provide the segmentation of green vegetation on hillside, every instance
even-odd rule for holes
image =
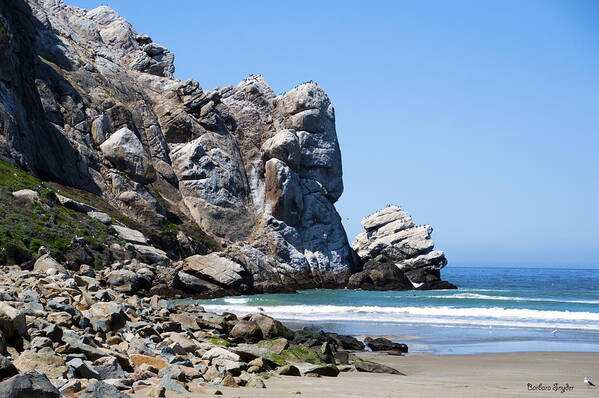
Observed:
[[[64,259],[64,253],[70,248],[72,239],[76,236],[85,239],[91,247],[106,243],[108,236],[108,227],[100,222],[80,213],[55,204],[54,190],[40,180],[0,160],[0,263],[18,264],[37,257],[37,252],[40,246],[46,246],[54,257],[60,261]],[[24,204],[13,197],[12,192],[23,189],[31,189],[40,193],[41,204]]]
[[[87,204],[108,214],[116,222],[141,231],[147,236],[152,244],[166,251],[172,250],[177,244],[176,236],[179,231],[183,232],[206,252],[220,250],[219,246],[197,226],[181,222],[177,223],[170,221],[158,226],[143,225],[124,215],[109,204],[103,198],[88,192],[53,182],[45,182],[5,162],[0,159],[0,264],[21,264],[38,257],[39,246],[47,246],[53,257],[60,261],[68,260],[68,253],[73,250],[71,243],[74,237],[83,238],[88,249],[92,251],[93,265],[99,267],[108,265],[113,260],[108,246],[112,243],[124,243],[109,233],[110,227],[84,214],[59,205],[54,193],[59,193],[74,200]],[[39,192],[41,203],[27,204],[17,201],[11,193],[23,189],[30,189]]]

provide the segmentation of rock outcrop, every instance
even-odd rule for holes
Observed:
[[[250,288],[257,292],[322,286],[343,287],[357,264],[334,204],[343,192],[341,157],[336,135],[334,110],[328,97],[319,85],[311,81],[277,96],[261,76],[253,75],[235,86],[204,90],[195,79],[183,82],[174,77],[174,55],[145,34],[141,34],[107,5],[89,11],[67,5],[61,0],[5,0],[0,7],[0,77],[0,156],[43,179],[52,180],[97,194],[128,217],[147,225],[164,226],[173,221],[196,224],[228,249],[223,253],[251,276]],[[178,248],[168,252],[192,255],[193,251]]]
[[[410,289],[411,281],[429,288],[439,287],[439,270],[447,263],[442,252],[433,250],[430,226],[414,227],[410,218],[398,208],[389,208],[364,220],[365,231],[351,249],[335,205],[343,191],[341,155],[336,133],[334,108],[324,90],[315,82],[307,82],[277,96],[261,76],[253,75],[236,85],[204,90],[196,80],[180,81],[174,77],[174,55],[145,34],[140,34],[111,8],[103,6],[89,11],[67,5],[61,0],[5,0],[0,8],[0,158],[38,177],[91,193],[119,213],[83,203],[55,193],[20,189],[13,196],[26,205],[53,207],[56,203],[82,213],[110,227],[111,237],[102,252],[104,261],[135,259],[142,263],[174,268],[175,277],[157,278],[166,291],[230,294],[288,291],[303,288],[348,286],[381,289]],[[98,252],[74,235],[67,266],[75,268],[91,263]],[[192,225],[217,243],[222,253],[205,259],[194,257],[208,254],[210,245],[200,244],[180,228]],[[24,264],[35,255],[11,247],[2,258]],[[142,274],[121,285],[133,291],[146,288]],[[155,231],[147,238],[124,227],[136,223]],[[113,276],[111,280],[121,281],[126,275]]]
[[[440,271],[447,263],[444,253],[438,250],[434,250],[434,243],[431,237],[432,229],[431,225],[416,226],[410,216],[398,206],[389,206],[362,220],[361,224],[366,231],[357,236],[352,246],[363,263],[363,270],[351,276],[348,283],[348,287],[372,290],[408,290],[416,288],[421,289],[449,289],[456,287],[450,283],[441,280]]]

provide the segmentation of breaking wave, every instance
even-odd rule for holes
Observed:
[[[486,307],[454,308],[449,306],[419,307],[412,306],[398,307],[364,306],[306,305],[261,306],[264,312],[274,317],[285,320],[322,321],[388,322],[402,324],[426,324],[519,327],[599,330],[599,313],[548,310],[516,309],[497,307]],[[223,312],[227,311],[242,315],[259,311],[258,306],[244,305],[231,305],[209,304],[204,306],[207,311]]]

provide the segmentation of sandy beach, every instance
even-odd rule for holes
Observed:
[[[256,398],[261,397],[267,398],[296,396],[321,398],[382,397],[441,397],[445,398],[460,397],[586,397],[599,396],[599,388],[589,389],[583,382],[584,375],[599,382],[599,353],[575,353],[537,352],[533,353],[517,353],[437,356],[429,355],[415,355],[403,357],[361,353],[361,357],[391,366],[403,372],[407,376],[363,373],[341,373],[338,378],[290,377],[277,376],[266,380],[267,389],[237,388],[221,388],[224,397]],[[540,383],[549,390],[529,390],[528,383],[538,387]],[[182,394],[167,393],[167,397],[182,397]],[[195,397],[207,396],[200,394],[190,394],[184,396]],[[566,387],[563,391],[554,389],[555,383],[560,387]],[[142,398],[146,394],[141,391],[134,396]]]

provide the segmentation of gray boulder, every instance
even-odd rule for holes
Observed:
[[[376,373],[380,373],[400,375],[404,375],[404,374],[393,368],[385,365],[363,360],[357,359],[354,365],[356,369],[360,372]]]
[[[78,398],[130,398],[130,395],[127,394],[120,391],[115,387],[102,381],[96,381],[88,386]]]
[[[124,327],[128,319],[129,319],[125,313],[122,306],[115,302],[100,302],[91,306],[89,310],[85,311],[84,314],[91,322],[93,328],[97,331],[101,330],[105,332],[118,330]]]
[[[19,373],[17,369],[9,359],[5,357],[0,355],[0,381],[2,381]]]
[[[217,253],[212,253],[207,255],[195,255],[187,258],[183,261],[182,270],[187,273],[218,284],[227,287],[238,288],[247,278],[247,271],[239,264]]]
[[[25,373],[16,375],[0,383],[0,396],[4,398],[60,398],[61,394],[50,382],[44,374],[33,371],[30,371]]]
[[[24,312],[17,309],[2,301],[0,301],[0,330],[6,339],[10,339],[17,336],[26,337],[28,336],[25,316]]]
[[[256,322],[251,321],[242,319],[238,321],[229,333],[229,336],[234,339],[243,341],[252,342],[256,342],[262,339],[263,337],[262,331]]]
[[[82,359],[78,358],[74,358],[67,362],[67,366],[73,371],[73,376],[76,378],[97,379],[101,379],[99,373],[91,366],[85,363]]]
[[[312,374],[329,377],[337,377],[340,372],[336,365],[331,365],[316,365],[318,366],[313,366],[307,369],[304,373],[306,375]]]
[[[144,235],[139,231],[129,228],[117,225],[113,225],[112,227],[120,238],[128,242],[131,242],[137,244],[141,244],[145,245],[149,243],[148,242]]]
[[[56,272],[60,272],[65,273],[66,271],[65,267],[57,261],[49,254],[44,254],[35,261],[33,269],[35,272],[46,273],[52,269]]]
[[[400,343],[396,343],[388,339],[380,337],[376,338],[366,337],[364,340],[365,344],[373,351],[395,351],[404,353],[408,352],[408,345]]]
[[[112,135],[99,146],[105,158],[107,159],[118,169],[125,172],[134,180],[144,184],[152,182],[156,179],[155,171],[142,144],[135,134],[127,127],[123,127]]]
[[[274,339],[280,337],[287,339],[293,338],[293,332],[286,327],[279,321],[267,315],[259,313],[255,313],[257,314],[252,314],[245,317],[251,322],[256,323],[261,330],[262,334],[265,339]]]

